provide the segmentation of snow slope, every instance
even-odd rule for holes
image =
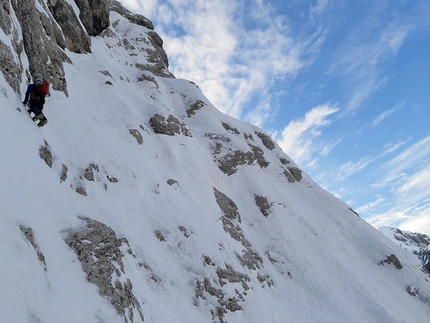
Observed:
[[[297,165],[276,145],[271,150],[258,135],[262,130],[224,115],[211,105],[197,86],[188,80],[159,77],[138,67],[147,60],[144,49],[150,44],[135,41],[148,33],[147,28],[132,24],[118,14],[111,12],[111,36],[92,37],[92,54],[67,53],[73,63],[65,65],[68,95],[53,90],[44,110],[49,122],[40,130],[23,110],[22,101],[0,74],[0,105],[3,117],[0,148],[0,256],[0,322],[125,322],[269,322],[279,323],[296,322],[428,322],[430,313],[428,276],[420,270],[420,263],[360,218],[345,204],[322,189],[303,173],[292,179],[287,172],[297,173]],[[172,136],[155,133],[150,121],[155,114],[174,116],[185,124],[182,133]],[[239,151],[253,152],[261,158],[238,165],[230,176],[221,170],[222,157]],[[79,253],[92,244],[92,225],[108,237],[97,241],[90,257],[86,261],[99,271],[87,275]],[[101,258],[108,258],[113,268],[104,283],[112,293],[103,295],[101,288],[91,281],[96,276],[104,277],[103,266],[96,267]],[[402,265],[400,270],[392,263],[380,263],[393,254]],[[71,240],[79,232],[83,238],[74,242],[80,249],[73,249]],[[124,45],[124,39],[136,44],[133,48]],[[20,91],[25,92],[26,84],[22,78]]]

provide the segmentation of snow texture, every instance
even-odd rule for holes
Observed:
[[[142,25],[133,24],[117,12],[110,12],[111,26],[100,35],[91,38],[91,53],[80,54],[64,50],[72,63],[63,63],[68,92],[52,90],[43,110],[49,121],[43,129],[36,126],[22,106],[22,96],[28,83],[23,74],[12,82],[0,71],[0,105],[3,121],[0,130],[0,238],[0,322],[54,323],[113,323],[117,322],[196,323],[210,322],[337,323],[351,322],[428,323],[430,315],[430,282],[418,259],[374,229],[343,203],[317,185],[260,129],[222,114],[206,98],[197,85],[187,80],[177,79],[155,62],[156,49],[148,37],[153,31]],[[0,30],[1,43],[11,44],[10,37],[22,37],[16,16],[10,6],[11,25],[18,31],[15,36]],[[29,60],[23,51],[21,62],[24,71],[29,71]],[[11,58],[17,62],[18,52],[11,46]]]

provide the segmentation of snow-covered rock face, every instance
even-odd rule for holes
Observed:
[[[0,228],[2,264],[0,270],[0,322],[84,322],[89,323],[144,322],[225,323],[354,322],[427,322],[430,315],[430,285],[427,274],[420,270],[419,260],[372,228],[346,205],[315,184],[279,147],[263,130],[222,114],[205,97],[195,83],[175,78],[168,69],[167,55],[150,21],[125,9],[117,2],[57,0],[0,0],[0,52],[0,104],[4,121],[0,129]],[[39,130],[22,107],[22,97],[29,77],[35,69],[42,71],[53,86],[44,108],[49,124]],[[111,8],[106,28],[106,5]]]
[[[0,39],[0,68],[9,84],[16,92],[20,92],[19,83],[24,71],[23,60],[28,58],[27,81],[31,81],[30,76],[37,72],[41,72],[51,84],[54,90],[62,91],[67,94],[67,83],[63,63],[73,64],[66,54],[65,49],[77,53],[91,53],[91,36],[98,36],[110,26],[110,9],[114,10],[133,22],[154,29],[149,20],[139,15],[134,15],[116,1],[98,0],[77,0],[73,1],[61,0],[19,0],[0,0],[0,26],[4,34],[9,37]],[[151,45],[147,48],[149,64],[145,65],[143,69],[150,70],[156,75],[161,73],[165,76],[174,76],[167,70],[168,66],[167,56],[162,47],[163,42],[156,32],[148,31],[145,37],[129,39],[130,44],[144,42]],[[142,46],[136,46],[139,51]]]

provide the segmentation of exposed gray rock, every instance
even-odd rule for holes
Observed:
[[[191,105],[189,109],[186,110],[188,117],[192,117],[190,116],[195,115],[195,113],[206,105],[203,101],[199,100],[196,101],[196,102]]]
[[[111,78],[112,80],[113,78],[110,72],[106,70],[102,71],[99,71],[99,73],[100,73]]]
[[[59,45],[56,38],[60,34],[55,31],[54,22],[48,18],[46,14],[38,11],[34,0],[19,0],[12,0],[12,5],[18,20],[21,27],[25,51],[29,59],[30,73],[32,75],[36,72],[41,72],[55,90],[64,91],[67,95],[67,85],[63,66],[63,62],[71,62],[61,47],[61,41]]]
[[[168,70],[169,64],[167,55],[163,48],[163,41],[157,33],[153,31],[153,26],[150,20],[140,15],[135,15],[125,8],[117,1],[112,1],[111,10],[116,12],[127,19],[131,22],[148,28],[150,31],[140,37],[133,39],[128,39],[123,45],[129,50],[137,50],[129,54],[132,55],[137,55],[143,50],[146,54],[149,64],[136,64],[136,67],[141,70],[146,70],[157,76],[174,78],[174,75]],[[145,46],[143,47],[139,44],[143,43],[151,46]],[[116,24],[113,24],[114,28],[116,28]]]
[[[81,186],[77,186],[75,189],[75,191],[79,194],[83,196],[87,196],[87,193],[85,187]]]
[[[409,285],[408,287],[407,285],[406,291],[407,291],[409,295],[416,297],[419,297],[419,290],[417,289],[413,286]]]
[[[49,3],[49,7],[52,14],[57,22],[61,26],[65,39],[65,44],[66,48],[73,52],[78,53],[82,53],[91,52],[91,39],[83,28],[81,24],[76,16],[72,7],[70,4],[63,0],[50,0]]]
[[[118,183],[119,181],[118,179],[114,177],[110,177],[108,174],[106,177],[107,178],[109,182],[114,183]]]
[[[33,247],[37,254],[37,256],[43,267],[46,272],[47,270],[47,265],[46,267],[45,257],[43,253],[41,252],[39,247],[35,241],[33,231],[31,227],[26,227],[22,225],[19,225],[20,229],[24,234],[27,239]]]
[[[109,14],[108,1],[104,0],[75,0],[75,2],[79,8],[80,12],[79,16],[86,29],[87,33],[92,36],[97,36],[106,29],[110,25]]]
[[[40,20],[42,24],[44,30],[47,36],[51,39],[55,39],[56,42],[59,47],[64,50],[66,48],[65,41],[63,34],[60,28],[56,22],[55,24],[54,18],[53,20],[50,14],[49,16],[49,12],[46,12],[46,14],[41,12],[40,15]]]
[[[249,152],[244,152],[240,150],[237,150],[233,153],[227,154],[218,160],[219,167],[225,174],[230,175],[235,174],[239,165],[249,165],[253,164],[256,159],[255,153]]]
[[[288,167],[289,172],[290,172],[296,181],[299,182],[302,180],[302,172],[299,168],[295,167]]]
[[[151,30],[155,29],[151,21],[147,18],[143,16],[138,14],[134,14],[123,6],[120,2],[116,1],[112,1],[110,6],[110,10],[118,13],[122,16],[127,19],[132,23],[134,23],[138,25],[143,26]]]
[[[228,122],[223,122],[222,120],[222,124],[225,129],[229,132],[235,134],[240,134],[239,130],[236,128],[231,126]]]
[[[285,165],[290,164],[290,161],[285,158],[280,158],[280,161],[282,165]]]
[[[274,143],[269,136],[263,133],[255,131],[255,133],[262,141],[264,145],[267,149],[272,150],[275,148],[275,144]]]
[[[267,197],[262,196],[258,195],[254,195],[255,202],[260,209],[261,213],[266,217],[267,217],[270,215],[271,211],[271,205],[269,202]]]
[[[260,148],[256,146],[250,145],[249,145],[251,148],[254,154],[258,165],[262,168],[266,168],[269,164],[270,163],[266,161],[264,157],[264,151]]]
[[[157,45],[153,38],[149,38],[154,48],[147,48],[146,50],[147,56],[147,60],[152,64],[145,65],[145,69],[151,72],[155,75],[163,77],[173,78],[175,77],[168,69],[169,66],[167,54],[162,47]]]
[[[289,183],[294,183],[295,181],[294,177],[292,175],[288,170],[284,170],[283,174],[286,176]]]
[[[11,44],[0,41],[0,69],[9,85],[13,88],[15,92],[21,95],[20,88],[20,84],[22,77],[23,69],[21,60],[21,56],[24,50],[24,45],[21,36],[21,32],[16,25],[12,23],[11,16],[13,10],[9,0],[0,0],[0,26],[4,33],[9,37]],[[13,55],[13,50],[17,54]]]
[[[269,164],[264,157],[264,152],[259,147],[250,145],[252,152],[245,152],[237,149],[234,153],[230,153],[222,157],[218,160],[219,167],[225,174],[230,175],[234,174],[237,170],[238,166],[243,165],[252,165],[256,160],[258,165],[262,168],[266,168]]]
[[[179,183],[175,180],[171,179],[170,178],[167,182],[168,185],[172,186],[174,185],[179,186]]]
[[[258,270],[263,263],[263,258],[251,249],[252,245],[245,237],[240,226],[235,222],[241,223],[241,218],[236,203],[232,200],[226,195],[213,187],[216,200],[222,212],[221,220],[223,225],[224,230],[235,240],[239,241],[245,248],[242,255],[236,255],[243,266],[247,267],[251,270]]]
[[[15,61],[10,47],[5,44],[0,40],[0,70],[4,75],[7,82],[14,90],[16,92],[20,94],[20,81],[23,70],[21,65]]]
[[[226,282],[233,283],[240,283],[245,290],[246,290],[250,289],[246,282],[250,282],[250,278],[246,275],[234,270],[231,266],[227,266],[227,268],[225,269],[218,268],[217,273],[221,286],[223,286],[228,283]]]
[[[39,152],[39,157],[44,160],[45,164],[46,163],[51,169],[53,165],[53,157],[49,146],[47,142],[45,140],[45,145],[40,147]]]
[[[243,252],[242,256],[238,255],[237,256],[242,265],[247,267],[251,270],[255,270],[260,269],[260,267],[263,263],[263,259],[258,253],[251,249],[250,250],[250,246],[245,250],[243,250]]]
[[[0,27],[7,36],[11,33],[12,25],[10,18],[11,9],[9,0],[0,0]]]
[[[89,181],[95,182],[94,181],[95,179],[93,170],[99,172],[99,166],[96,164],[91,163],[85,170],[84,177]]]
[[[254,135],[250,134],[244,133],[244,137],[246,140],[250,140],[254,141],[253,136]]]
[[[230,220],[237,220],[240,224],[241,222],[241,218],[236,203],[226,195],[214,187],[213,190],[215,195],[216,201],[222,212],[225,217]]]
[[[239,305],[237,298],[233,297],[227,297],[225,292],[221,288],[213,287],[210,279],[206,278],[202,281],[197,281],[195,291],[197,297],[205,300],[211,296],[216,298],[218,305],[215,305],[215,308],[211,310],[212,317],[214,322],[225,323],[229,323],[223,319],[228,311],[233,312],[244,309]]]
[[[64,164],[62,164],[62,171],[60,176],[60,180],[64,182],[65,180],[66,182],[67,177],[68,167]]]
[[[265,275],[258,274],[257,277],[257,278],[261,284],[266,283],[268,287],[270,287],[274,286],[274,283],[271,277],[268,275],[267,274]]]
[[[189,238],[191,234],[184,226],[178,226],[178,230],[181,231],[186,238]]]
[[[162,114],[157,114],[150,119],[150,123],[155,133],[168,135],[173,136],[177,134],[181,134],[185,136],[192,137],[192,134],[190,129],[185,123],[174,116],[170,114],[166,119],[166,116]]]
[[[215,266],[215,264],[209,256],[203,256],[204,264],[205,265],[211,266]]]
[[[397,257],[393,254],[389,256],[388,255],[386,259],[380,262],[381,265],[387,264],[391,264],[394,265],[396,269],[402,269],[403,267],[401,263]]]
[[[136,139],[139,145],[142,145],[144,143],[143,138],[140,132],[138,131],[140,130],[134,129],[129,129],[129,133]]]
[[[166,241],[166,238],[163,232],[159,230],[157,230],[154,232],[156,236],[159,241],[164,242]]]
[[[124,284],[118,279],[125,274],[124,264],[122,260],[124,256],[120,249],[122,245],[126,245],[131,251],[127,238],[117,238],[115,232],[108,226],[98,221],[84,217],[80,218],[86,222],[86,229],[79,231],[69,233],[65,241],[75,252],[84,272],[86,273],[88,281],[98,286],[100,295],[106,297],[119,314],[124,316],[125,322],[129,321],[134,322],[134,309],[136,309],[142,322],[144,320],[143,314],[140,303],[134,295],[132,283],[128,278],[121,278]]]
[[[154,83],[154,84],[157,90],[159,88],[158,84],[156,80],[153,76],[145,74],[143,74],[136,80],[139,82],[148,81]],[[136,67],[141,70],[147,70],[146,65],[138,64],[136,64]]]

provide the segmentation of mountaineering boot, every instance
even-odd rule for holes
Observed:
[[[32,119],[34,121],[40,120],[44,118],[45,118],[43,114],[37,114],[39,115],[35,115]]]
[[[47,120],[46,117],[44,117],[41,119],[40,120],[38,124],[37,123],[38,127],[42,127],[47,124]]]

